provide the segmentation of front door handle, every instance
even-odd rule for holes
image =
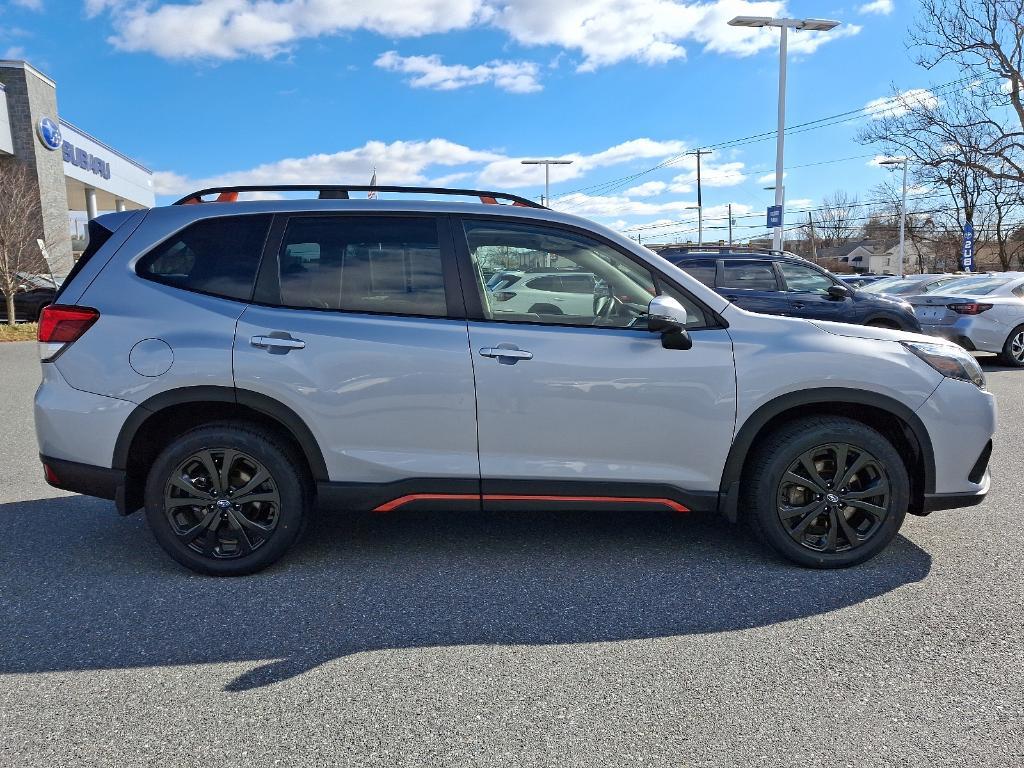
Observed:
[[[517,348],[508,348],[507,347],[486,347],[479,350],[481,356],[498,359],[499,363],[514,364],[520,360],[531,360],[533,357],[533,353],[525,350],[521,350]]]
[[[291,350],[304,349],[306,345],[303,340],[287,337],[258,335],[251,337],[250,344],[255,347],[269,350],[286,352]]]
[[[806,304],[803,302],[798,301],[794,302],[792,306],[797,309],[801,309],[805,308]]]

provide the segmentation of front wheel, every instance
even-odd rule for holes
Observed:
[[[1013,367],[1024,367],[1024,325],[1020,325],[1012,330],[1004,343],[1001,355],[1002,362]]]
[[[193,571],[209,575],[230,576],[250,574],[269,566],[283,555],[298,537],[306,520],[307,494],[296,459],[268,435],[247,425],[217,424],[191,430],[176,439],[161,452],[149,472],[145,494],[146,519],[157,541],[172,558]]]
[[[780,554],[801,565],[819,568],[840,568],[862,563],[885,549],[901,528],[909,501],[909,477],[901,456],[884,436],[860,422],[841,417],[815,417],[790,422],[768,437],[758,448],[746,472],[744,509],[757,534]]]

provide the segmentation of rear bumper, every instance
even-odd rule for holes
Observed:
[[[1007,334],[1009,330],[985,315],[986,314],[958,317],[952,324],[922,324],[922,332],[950,340],[971,351],[977,351],[997,353],[1001,351]]]
[[[49,485],[64,490],[100,498],[115,500],[125,483],[125,471],[102,467],[40,455],[44,470],[44,478]]]

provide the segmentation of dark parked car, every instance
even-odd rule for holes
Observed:
[[[864,287],[893,277],[893,275],[865,273],[859,274],[844,274],[836,276],[841,282],[849,286],[857,288]]]
[[[16,320],[37,321],[43,308],[52,303],[57,289],[49,276],[21,274],[19,288],[14,295]],[[7,312],[6,297],[0,290],[0,317],[7,320]]]
[[[829,272],[798,256],[775,251],[769,252],[724,250],[720,252],[691,249],[665,249],[659,254],[740,307],[755,312],[866,325],[919,332],[920,326],[908,302],[884,296],[863,292],[841,282]]]

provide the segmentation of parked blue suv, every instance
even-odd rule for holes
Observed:
[[[690,274],[730,301],[747,310],[762,313],[857,324],[908,331],[920,332],[921,328],[908,302],[862,291],[844,284],[822,268],[798,256],[777,251],[744,251],[733,248],[711,249],[669,248],[658,251],[661,256]]]

